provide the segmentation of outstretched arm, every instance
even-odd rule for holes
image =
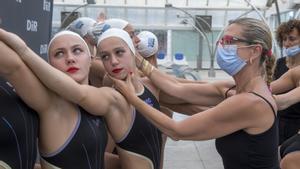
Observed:
[[[131,74],[127,78],[126,82],[117,79],[113,79],[115,83],[115,87],[123,94],[132,105],[157,127],[163,132],[169,136],[174,139],[197,140],[203,140],[215,138],[223,136],[229,134],[238,130],[250,127],[257,127],[252,125],[257,123],[257,118],[252,118],[257,116],[256,114],[250,113],[250,106],[254,107],[253,106],[254,102],[246,102],[240,103],[238,107],[235,105],[240,102],[241,98],[247,96],[235,96],[227,99],[223,102],[219,104],[215,107],[205,111],[201,113],[198,113],[185,119],[181,121],[175,121],[161,112],[155,109],[144,102],[135,95],[133,86],[131,82]],[[256,97],[249,94],[245,94],[249,97]]]
[[[60,71],[56,69],[51,66],[35,53],[25,44],[23,40],[16,35],[5,31],[0,28],[0,40],[4,41],[8,45],[15,51],[30,68],[43,83],[50,89],[54,91],[59,95],[71,101],[80,105],[90,112],[99,115],[106,113],[109,108],[109,102],[111,102],[114,97],[109,91],[109,89],[101,89],[93,87],[86,85],[81,85],[76,82],[70,77]]]
[[[187,115],[192,115],[206,110],[210,108],[210,107],[201,106],[197,105],[189,104],[174,104],[162,103],[160,102],[161,105],[166,107],[173,111],[175,111],[175,112]]]
[[[300,102],[300,87],[298,87],[286,93],[278,95],[275,95],[275,99],[279,110],[281,110],[285,109],[298,102]]]
[[[25,103],[37,111],[40,115],[48,110],[51,105],[54,94],[48,90],[38,79],[33,73],[25,64],[13,50],[1,41],[0,42],[0,75],[10,83],[11,83],[16,90],[17,93],[22,99]]]
[[[184,101],[188,103],[195,104],[203,106],[213,106],[217,104],[224,99],[224,94],[226,90],[234,85],[234,81],[226,81],[210,83],[182,83],[177,80],[173,77],[162,72],[155,68],[149,63],[144,59],[137,56],[136,59],[136,64],[149,79],[160,89],[167,94],[173,97],[177,98],[184,99]],[[164,101],[167,102],[169,101]]]
[[[295,85],[293,81],[292,75],[293,73],[292,69],[291,69],[285,73],[278,79],[272,82],[271,83],[271,89],[273,94],[278,94],[286,92],[295,87]]]

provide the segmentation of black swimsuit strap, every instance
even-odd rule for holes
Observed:
[[[266,101],[266,102],[271,108],[276,118],[276,113],[274,107],[272,105],[267,99],[260,95],[254,92],[248,92],[251,93],[261,98],[265,101]]]
[[[225,94],[225,98],[227,98],[228,92],[237,86],[235,85],[226,90]]]

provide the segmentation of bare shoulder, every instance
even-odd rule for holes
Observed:
[[[253,93],[239,93],[241,94],[237,94],[229,98],[224,101],[228,106],[233,108],[234,109],[240,114],[245,115],[247,114],[251,115],[251,116],[255,114],[254,112],[256,112],[260,111],[262,105],[264,108],[266,104],[267,104],[265,100],[259,96]]]
[[[234,80],[230,79],[231,80],[221,80],[223,81],[212,82],[212,85],[216,87],[215,88],[219,91],[222,96],[223,94],[225,98],[225,92],[229,90],[229,89],[234,87],[235,85],[235,84]]]
[[[249,93],[241,93],[239,94],[233,95],[233,96],[228,98],[223,101],[224,103],[229,104],[235,107],[235,108],[239,108],[243,109],[248,107],[253,104],[253,103],[255,100],[255,98],[251,96],[253,95]]]

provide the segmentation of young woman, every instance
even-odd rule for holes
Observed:
[[[88,112],[97,116],[104,116],[108,127],[113,137],[117,142],[119,155],[122,168],[129,169],[160,169],[161,141],[161,132],[136,111],[134,107],[128,103],[124,97],[114,89],[106,87],[98,88],[87,85],[88,79],[82,77],[87,77],[90,61],[90,57],[87,53],[87,47],[81,46],[76,40],[79,36],[74,36],[73,33],[67,31],[60,33],[56,37],[49,45],[49,59],[52,67],[30,50],[24,43],[24,42],[14,35],[1,30],[0,33],[0,39],[11,46],[34,72],[47,87],[53,90],[59,95],[70,100],[68,107],[76,110],[75,106],[72,102],[81,106]],[[99,41],[98,46],[100,52],[99,56],[102,60],[107,71],[110,75],[119,79],[125,79],[129,72],[135,72],[136,70],[134,59],[135,48],[129,36],[125,31],[118,29],[110,29],[103,33]],[[151,83],[136,78],[133,81],[136,91],[140,98],[159,110],[159,105],[157,99],[157,91]],[[94,137],[84,137],[92,141],[98,141]],[[80,158],[73,152],[72,157]],[[73,168],[78,167],[73,164]],[[80,167],[84,169],[89,167]],[[72,37],[75,39],[68,39]]]
[[[40,82],[27,66],[22,61],[17,54],[1,42],[1,67],[6,68],[6,72],[1,70],[1,73],[15,88],[20,97],[30,106],[37,111],[40,119],[39,138],[39,150],[42,158],[41,163],[43,168],[85,168],[98,169],[104,167],[104,152],[106,144],[106,131],[104,122],[101,117],[92,115],[82,108],[64,99],[60,96],[49,90],[43,85]],[[90,56],[88,48],[85,42],[78,34],[68,32],[64,35],[59,33],[50,43],[49,49],[50,51],[49,60],[52,65],[59,68],[70,76],[79,83],[87,84],[88,80],[88,72],[90,64]],[[28,49],[28,53],[23,50],[26,47],[24,43],[14,35],[0,30],[1,37],[13,42],[10,46],[19,49],[25,55],[33,51]],[[65,52],[68,53],[68,57],[62,59],[61,54]],[[74,62],[73,57],[81,58]],[[54,54],[53,50],[57,52]]]
[[[290,92],[276,95],[276,101],[279,109],[284,110],[290,109],[290,110],[294,110],[294,115],[297,115],[298,109],[291,109],[290,108],[294,107],[299,104],[300,98],[300,86],[299,88],[300,77],[299,70],[300,72],[300,67],[299,65],[291,69],[290,69],[277,80],[271,83],[275,84],[277,88],[281,87],[282,91],[288,91]],[[280,160],[281,169],[295,169],[299,168],[300,162],[300,139],[299,126],[297,129],[298,123],[292,123],[300,120],[296,118],[286,119],[286,121],[292,121],[286,124],[284,132],[289,133],[293,133],[295,134],[288,138],[280,145],[280,155],[282,159]],[[293,114],[290,111],[289,114]]]
[[[272,42],[271,33],[267,25],[258,20],[250,18],[242,18],[233,21],[226,29],[217,49],[217,60],[220,67],[234,78],[236,85],[236,95],[224,100],[224,89],[212,84],[198,84],[198,89],[191,84],[181,83],[177,83],[164,78],[164,75],[152,66],[146,61],[137,59],[137,65],[141,65],[141,69],[157,86],[168,94],[182,98],[191,102],[212,105],[222,101],[218,105],[206,111],[194,115],[182,121],[177,122],[164,115],[141,101],[134,95],[131,80],[134,76],[128,76],[126,82],[114,79],[115,85],[137,109],[166,134],[175,139],[194,140],[204,140],[216,138],[216,146],[218,151],[222,157],[225,169],[259,169],[263,168],[270,169],[279,169],[277,154],[277,149],[278,143],[277,139],[278,135],[276,115],[277,110],[276,105],[268,86],[272,76],[271,69],[274,62],[274,58],[271,53]],[[262,76],[263,72],[267,73],[268,80],[266,84]],[[262,69],[265,64],[266,70]]]
[[[277,40],[280,45],[283,49],[284,57],[278,59],[277,62],[274,73],[274,81],[271,83],[272,93],[277,94],[285,93],[290,90],[298,86],[298,83],[295,77],[299,74],[296,69],[291,70],[296,67],[300,64],[300,47],[299,49],[300,41],[300,21],[293,19],[283,23],[277,28],[276,34]],[[300,102],[299,104],[295,104],[283,110],[278,112],[279,122],[279,143],[280,145],[286,140],[292,136],[297,133],[300,128]]]

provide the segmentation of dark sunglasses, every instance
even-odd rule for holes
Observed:
[[[254,43],[251,41],[240,38],[234,36],[228,35],[226,35],[224,36],[219,40],[218,39],[217,44],[221,44],[222,46],[225,45],[230,45],[235,43],[236,42],[244,42],[249,44],[249,45]]]

